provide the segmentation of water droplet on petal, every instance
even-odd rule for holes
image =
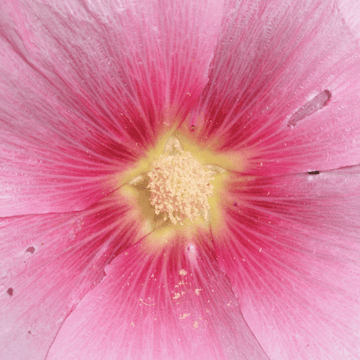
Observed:
[[[327,104],[331,97],[331,93],[329,90],[325,90],[316,96],[311,100],[297,110],[290,118],[287,123],[288,126],[293,127],[300,121],[304,119],[306,117],[323,108]]]
[[[7,289],[7,294],[10,296],[14,295],[13,294],[13,290],[14,292],[13,287],[12,289],[11,287]]]
[[[27,252],[33,254],[35,251],[35,247],[33,246],[31,246],[27,248],[26,251]]]

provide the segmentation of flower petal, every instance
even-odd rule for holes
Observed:
[[[162,239],[158,238],[157,250],[151,250],[145,239],[116,258],[106,269],[106,278],[84,298],[63,325],[49,353],[48,359],[84,359],[88,360],[103,359],[111,360],[124,359],[138,360],[185,359],[268,359],[249,330],[240,312],[228,280],[218,268],[213,252],[200,238],[187,243],[182,238],[174,238],[168,243],[161,246]]]
[[[338,6],[341,13],[346,23],[352,30],[357,38],[359,38],[360,36],[360,5],[358,1],[354,0],[338,0]]]
[[[318,360],[359,359],[360,305],[360,243],[359,239],[360,229],[360,166],[321,174],[245,179],[231,187],[231,205],[226,208],[226,228],[215,236],[215,246],[221,269],[227,273],[232,283],[246,321],[264,349],[271,359],[314,359]]]
[[[80,300],[88,291],[99,283],[104,275],[104,268],[114,257],[139,239],[141,232],[135,217],[128,205],[119,205],[119,197],[112,196],[105,199],[88,210],[78,213],[37,215],[9,218],[0,221],[0,242],[1,252],[0,267],[1,271],[0,290],[0,358],[6,360],[43,360],[63,321]]]
[[[198,129],[199,137],[213,142],[219,150],[238,150],[250,158],[248,172],[261,175],[294,173],[315,170],[328,170],[360,163],[360,123],[357,118],[360,108],[358,75],[360,71],[360,49],[357,40],[349,30],[339,13],[334,1],[264,1],[237,1],[227,16],[213,61],[209,84],[202,95],[198,110],[194,112],[190,120]]]
[[[207,81],[207,72],[218,34],[222,11],[222,1],[215,0],[185,1],[75,1],[23,1],[3,0],[0,5],[0,126],[0,157],[2,165],[0,183],[5,190],[1,203],[0,216],[78,210],[82,210],[118,187],[118,174],[129,168],[129,163],[139,159],[159,135],[161,123],[171,124],[188,113]]]

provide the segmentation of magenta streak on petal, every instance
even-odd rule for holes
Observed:
[[[291,116],[287,123],[287,125],[292,127],[297,125],[298,122],[302,120],[306,117],[323,108],[329,101],[331,97],[331,93],[329,90],[325,90],[319,94],[312,99],[304,105]]]

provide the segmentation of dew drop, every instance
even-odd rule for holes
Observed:
[[[35,250],[34,246],[31,246],[27,248],[26,251],[27,252],[32,254],[36,251]]]
[[[191,132],[194,132],[195,131],[195,127],[193,124],[190,128]]]
[[[12,289],[11,287],[7,289],[7,294],[10,296],[14,295],[13,294],[13,290],[14,292],[13,287]]]
[[[297,110],[290,118],[287,123],[288,126],[293,127],[300,121],[304,119],[306,117],[323,108],[329,101],[331,97],[331,93],[329,90],[325,90],[316,96],[311,100]]]

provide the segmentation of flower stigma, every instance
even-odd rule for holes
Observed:
[[[179,221],[181,225],[183,219],[188,218],[192,221],[202,215],[205,221],[209,221],[209,212],[210,206],[207,198],[213,196],[213,192],[214,186],[210,183],[214,178],[211,171],[202,166],[188,151],[183,151],[180,142],[176,138],[171,137],[165,147],[164,154],[159,157],[153,164],[153,169],[147,174],[149,177],[149,187],[151,192],[150,201],[151,205],[154,206],[156,214],[165,213],[164,220],[169,219],[174,225]]]

